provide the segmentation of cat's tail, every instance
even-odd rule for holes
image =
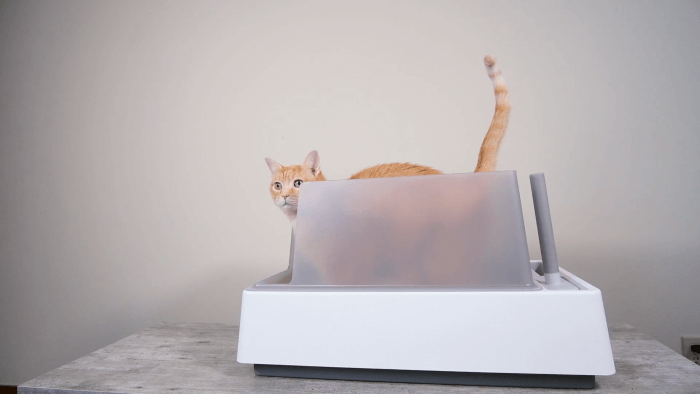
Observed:
[[[481,147],[475,172],[487,172],[496,170],[496,164],[501,142],[507,130],[511,108],[508,89],[496,65],[496,61],[490,54],[484,57],[484,62],[489,76],[494,86],[496,102],[495,111],[492,121]]]

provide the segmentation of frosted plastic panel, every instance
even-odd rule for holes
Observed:
[[[515,171],[318,182],[305,183],[301,188],[292,256],[292,278],[289,285],[320,286],[386,286],[533,287],[519,192]]]

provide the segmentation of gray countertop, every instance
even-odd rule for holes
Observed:
[[[280,393],[303,392],[362,393],[542,393],[573,393],[569,390],[383,383],[263,377],[255,376],[253,366],[235,362],[238,339],[238,327],[220,324],[184,323],[161,323],[90,354],[23,384],[18,389],[19,394],[147,393],[197,392],[216,393]],[[584,391],[590,393],[700,393],[700,367],[656,341],[628,325],[610,324],[609,329],[617,373],[611,376],[596,376],[596,389]]]

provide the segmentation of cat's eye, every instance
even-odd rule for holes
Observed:
[[[282,188],[282,184],[280,182],[276,182],[274,183],[274,187],[276,190],[280,190]]]
[[[296,188],[300,187],[300,186],[303,182],[304,181],[298,179],[294,181],[294,185]]]

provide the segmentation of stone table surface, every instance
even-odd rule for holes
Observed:
[[[252,365],[240,364],[235,361],[238,341],[238,327],[220,324],[182,323],[160,323],[36,378],[18,387],[19,394],[120,393],[162,393],[185,392],[224,393],[293,393],[297,392],[334,393],[569,393],[577,392],[572,390],[414,384],[406,384],[265,377],[255,376]],[[609,329],[617,373],[611,376],[596,376],[596,389],[584,391],[590,393],[700,393],[700,367],[629,325],[611,324]]]

